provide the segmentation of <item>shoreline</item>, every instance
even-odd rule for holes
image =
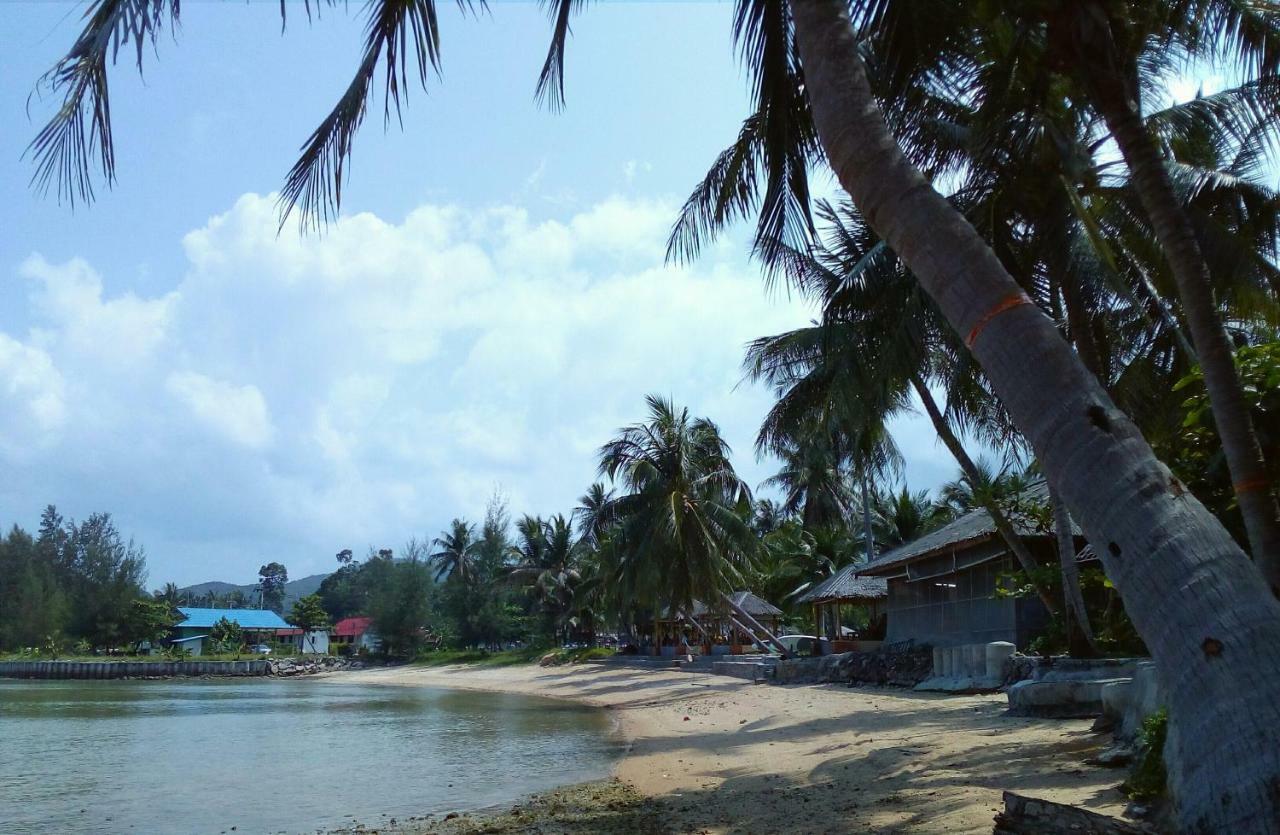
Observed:
[[[391,827],[370,822],[363,831],[408,833],[533,832],[990,832],[1005,789],[1119,817],[1127,801],[1116,789],[1125,774],[1084,763],[1109,744],[1109,737],[1089,731],[1091,720],[1053,720],[1005,716],[1005,695],[949,696],[875,687],[854,688],[833,684],[779,686],[673,670],[632,668],[603,662],[561,667],[401,667],[364,670],[326,678],[392,686],[425,686],[519,694],[566,700],[610,711],[624,745],[610,779],[568,786],[515,801],[511,807],[407,819]]]

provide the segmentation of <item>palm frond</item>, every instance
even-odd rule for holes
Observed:
[[[587,0],[542,0],[542,5],[547,8],[553,23],[552,38],[544,64],[539,76],[535,90],[535,100],[544,104],[553,111],[559,111],[565,104],[564,83],[564,63],[567,38],[571,31],[570,24],[572,15],[579,13],[585,8]]]
[[[317,228],[336,219],[341,206],[342,191],[355,136],[366,114],[379,66],[383,65],[384,124],[401,114],[402,98],[408,96],[410,56],[419,83],[426,89],[430,73],[440,71],[440,34],[435,0],[373,0],[368,4],[364,51],[356,73],[336,105],[302,145],[299,158],[286,177],[279,201],[281,227],[296,208],[299,212],[301,228]],[[472,0],[456,0],[465,13],[473,8]]]
[[[87,22],[68,53],[38,81],[33,96],[62,94],[62,102],[56,114],[44,125],[23,154],[31,156],[36,167],[30,184],[42,195],[54,190],[60,202],[66,199],[73,207],[76,201],[91,202],[94,198],[95,167],[109,187],[115,180],[116,166],[108,84],[108,62],[114,64],[121,49],[133,44],[138,69],[141,73],[145,45],[155,43],[166,24],[176,30],[179,18],[179,0],[96,0],[85,13]]]

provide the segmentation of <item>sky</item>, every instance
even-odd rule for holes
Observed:
[[[772,474],[777,462],[755,458],[753,440],[772,393],[740,379],[746,341],[807,324],[814,310],[782,289],[766,290],[742,229],[733,230],[690,265],[665,264],[663,244],[680,205],[747,114],[747,86],[730,44],[731,6],[724,4],[596,4],[576,21],[566,64],[568,108],[550,113],[532,98],[550,27],[533,3],[492,3],[488,12],[468,17],[441,3],[443,70],[385,131],[379,97],[357,139],[340,221],[318,235],[279,226],[274,196],[300,145],[348,84],[361,48],[361,3],[326,10],[311,22],[294,2],[282,35],[277,2],[183,3],[181,29],[146,50],[140,79],[127,49],[109,77],[119,180],[91,205],[67,205],[32,191],[25,147],[58,103],[32,94],[36,81],[74,41],[83,7],[73,3],[9,1],[0,26],[0,485],[0,524],[33,528],[50,502],[74,519],[104,510],[147,551],[151,587],[217,579],[246,584],[268,560],[284,562],[293,578],[333,569],[338,550],[389,547],[435,536],[456,516],[477,520],[497,489],[515,514],[569,512],[596,475],[596,452],[620,427],[644,418],[644,395],[658,393],[721,425],[741,475],[754,486]],[[923,416],[915,414],[893,424],[912,488],[936,487],[956,469]]]

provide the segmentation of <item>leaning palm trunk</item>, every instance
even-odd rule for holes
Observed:
[[[775,635],[760,623],[748,612],[743,608],[737,605],[729,595],[721,593],[722,601],[727,605],[729,609],[751,627],[747,630],[754,638],[757,633],[764,635],[768,642],[778,649],[781,655],[785,659],[790,657],[790,653]]]
[[[1280,598],[1280,517],[1233,357],[1233,351],[1215,305],[1210,273],[1187,215],[1180,205],[1158,144],[1142,120],[1136,101],[1127,94],[1122,83],[1095,83],[1095,100],[1129,169],[1135,188],[1171,269],[1203,375],[1215,423],[1247,533],[1254,560],[1275,595]]]
[[[1191,830],[1242,833],[1274,832],[1280,828],[1280,807],[1275,792],[1280,776],[1280,605],[1225,529],[1159,462],[1132,422],[1114,404],[1049,321],[1025,296],[972,226],[912,166],[895,142],[870,91],[853,28],[843,0],[804,0],[790,5],[814,121],[831,168],[876,233],[897,253],[969,346],[1009,412],[1034,449],[1048,479],[1092,541],[1157,665],[1173,722],[1168,746],[1170,779],[1181,823]]]
[[[1052,595],[1037,579],[1037,562],[998,503],[985,496],[981,498],[983,507],[989,514],[997,531],[1015,556],[1043,604],[1051,614],[1056,614],[1059,608]],[[924,381],[918,375],[912,374],[911,382],[933,424],[935,431],[956,460],[965,476],[974,487],[976,495],[980,475],[977,467],[949,425]]]
[[[1051,492],[1050,497],[1053,512],[1058,554],[1060,563],[1066,614],[1066,625],[1069,649],[1072,656],[1098,655],[1098,648],[1088,617],[1081,588],[1070,514],[1065,504],[1056,494]],[[1082,647],[1076,637],[1084,638]]]

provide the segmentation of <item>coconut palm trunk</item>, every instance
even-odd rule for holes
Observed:
[[[1097,655],[1098,649],[1085,606],[1080,584],[1071,517],[1066,505],[1056,494],[1051,492],[1050,501],[1053,512],[1058,554],[1061,570],[1065,608],[1067,613],[1066,625],[1069,653],[1075,657],[1087,657]]]
[[[1024,295],[976,230],[915,169],[895,142],[872,95],[844,1],[806,0],[789,4],[809,99],[821,143],[834,173],[876,233],[899,255],[975,355],[1009,412],[1034,449],[1048,479],[1092,541],[1157,665],[1173,723],[1168,747],[1170,781],[1183,827],[1200,831],[1262,833],[1280,830],[1280,807],[1274,791],[1280,777],[1280,605],[1223,526],[1159,462],[1132,422],[1118,409],[1050,322]]]
[[[999,504],[986,497],[982,497],[983,507],[991,517],[997,531],[1008,546],[1036,591],[1037,595],[1050,613],[1055,615],[1059,610],[1059,606],[1047,589],[1037,581],[1037,562]],[[910,378],[911,383],[921,401],[939,437],[955,459],[966,477],[976,490],[981,478],[978,468],[950,426],[921,376],[913,374]]]
[[[1141,118],[1136,81],[1100,80],[1092,85],[1095,101],[1129,169],[1132,182],[1164,253],[1177,287],[1187,325],[1202,371],[1213,415],[1255,562],[1275,595],[1280,598],[1280,514],[1265,467],[1264,460],[1234,362],[1233,351],[1215,304],[1210,273],[1187,215],[1181,206],[1158,145]]]
[[[862,511],[863,517],[865,560],[870,563],[875,557],[875,552],[871,506],[871,498],[869,480],[865,466],[861,473]]]

